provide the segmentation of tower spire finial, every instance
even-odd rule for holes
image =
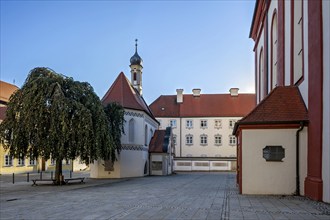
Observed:
[[[136,48],[135,52],[137,52],[137,45],[138,39],[135,39],[135,43],[136,41],[135,46],[135,50]]]

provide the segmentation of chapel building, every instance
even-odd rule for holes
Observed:
[[[131,77],[131,81],[121,72],[102,99],[103,106],[113,102],[120,104],[124,109],[124,118],[125,122],[124,127],[124,132],[121,137],[121,153],[116,155],[118,160],[113,162],[109,161],[98,160],[90,164],[91,178],[113,178],[136,177],[149,175],[150,162],[149,159],[149,143],[159,125],[153,114],[146,103],[142,95],[142,79],[143,61],[137,51],[137,43],[135,46],[135,54],[130,58]]]

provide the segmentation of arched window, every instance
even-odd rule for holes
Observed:
[[[129,133],[128,131],[129,135],[129,141],[130,143],[134,142],[134,138],[135,134],[134,136],[135,127],[135,123],[134,119],[130,119],[129,124]]]
[[[292,71],[291,84],[294,85],[301,83],[304,77],[303,59],[304,55],[304,51],[303,32],[303,2],[302,0],[298,0],[296,1],[292,1],[290,6],[294,9],[293,18],[291,18],[293,30],[292,36],[293,34],[293,40],[292,44],[293,44],[292,50],[293,56],[293,63],[291,64],[293,68]]]
[[[271,57],[272,55],[271,62],[271,89],[275,88],[277,85],[278,76],[277,75],[277,67],[278,59],[277,61],[278,45],[278,30],[277,19],[277,15],[275,11],[274,13],[272,22],[271,43],[272,41],[271,48]]]
[[[145,146],[149,145],[148,144],[148,128],[146,124],[145,126]]]
[[[260,101],[265,97],[266,93],[266,77],[264,71],[264,63],[263,48],[261,48],[259,58],[259,101]]]

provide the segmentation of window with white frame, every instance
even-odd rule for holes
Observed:
[[[193,135],[189,134],[187,135],[186,136],[186,145],[192,145],[193,143]]]
[[[29,165],[36,165],[36,158],[32,155],[34,154],[30,154],[29,159]]]
[[[230,135],[229,138],[229,145],[233,146],[236,145],[236,137],[232,135]]]
[[[214,144],[217,146],[223,145],[222,144],[222,136],[219,134],[218,134],[213,137],[215,137],[214,141],[215,140]]]
[[[222,121],[218,119],[216,119],[215,122],[215,126],[214,127],[218,129],[222,127]]]
[[[186,128],[190,129],[193,128],[193,121],[191,120],[186,120]]]
[[[175,128],[177,126],[176,121],[177,120],[173,119],[171,120],[170,121],[170,127]]]
[[[208,136],[204,134],[200,136],[200,145],[205,146],[208,144],[207,137]]]
[[[207,128],[207,120],[201,120],[200,123],[200,127],[204,129],[205,128]]]
[[[229,120],[229,128],[234,128],[236,120]]]
[[[8,155],[5,155],[4,158],[4,165],[7,166],[12,166],[13,164],[13,160],[12,156]]]
[[[25,166],[25,158],[21,153],[18,159],[18,166]]]

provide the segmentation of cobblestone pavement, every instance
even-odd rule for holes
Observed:
[[[235,183],[235,174],[231,173],[181,173],[171,176],[159,177],[153,176],[141,178],[113,179],[87,179],[85,184],[71,184],[62,186],[42,185],[32,187],[30,182],[8,183],[2,175],[0,179],[0,191],[1,195],[0,202],[0,219],[132,219],[263,219],[330,219],[330,205],[309,200],[303,197],[285,196],[249,196],[239,195]]]

